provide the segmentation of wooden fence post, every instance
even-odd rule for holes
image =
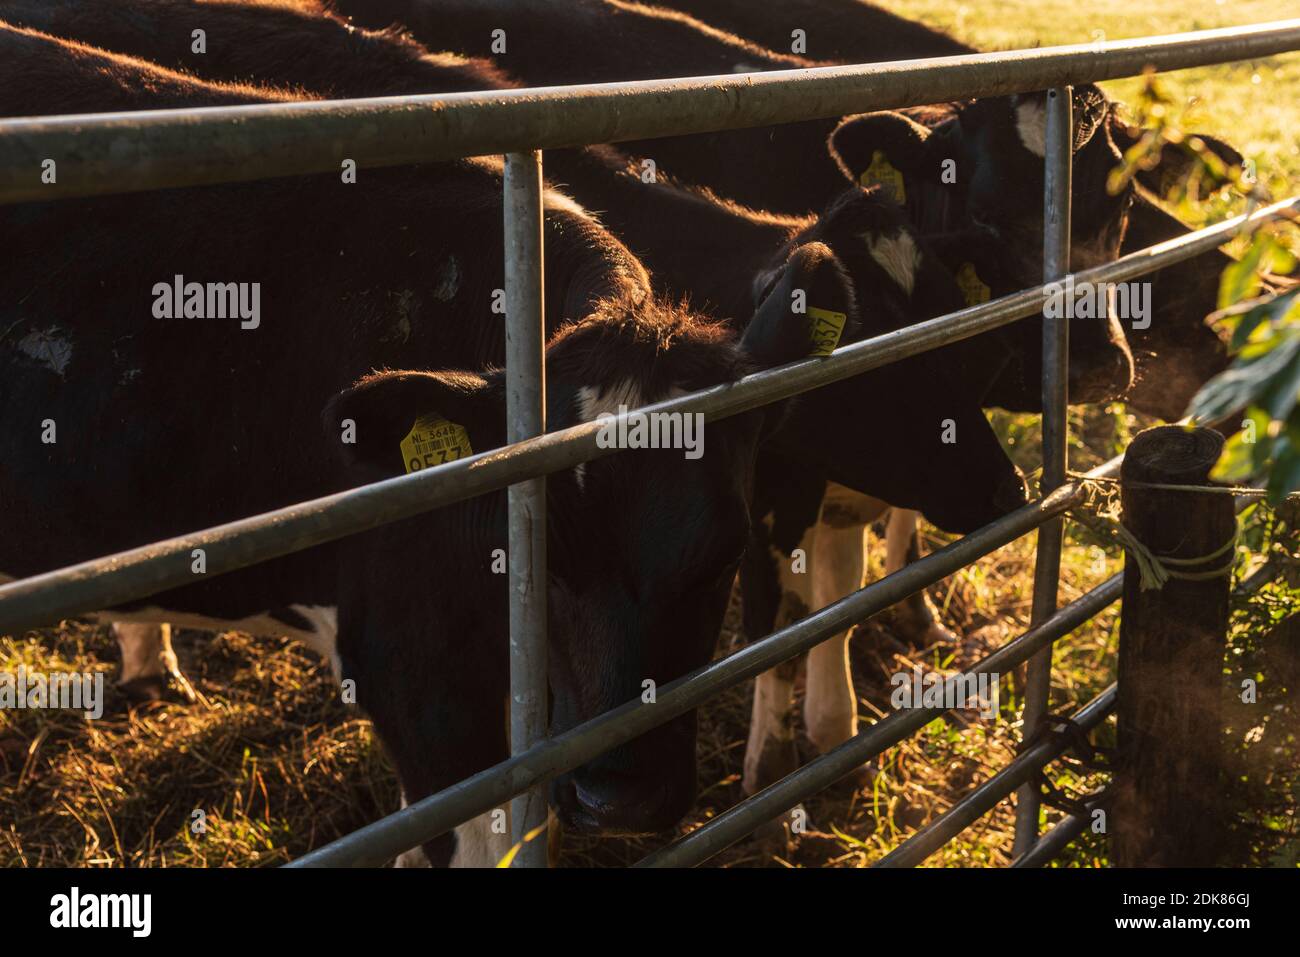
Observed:
[[[1230,810],[1224,807],[1221,700],[1228,616],[1235,515],[1232,495],[1153,488],[1128,483],[1209,485],[1208,474],[1223,449],[1223,436],[1209,429],[1166,426],[1146,430],[1132,441],[1121,469],[1123,521],[1130,534],[1155,558],[1174,560],[1164,566],[1174,575],[1160,588],[1145,588],[1132,549],[1126,550],[1118,670],[1118,747],[1110,821],[1112,863],[1122,867],[1213,866],[1222,850]],[[1179,576],[1223,570],[1197,580]]]

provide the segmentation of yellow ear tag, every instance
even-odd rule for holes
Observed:
[[[813,349],[809,354],[814,357],[829,356],[838,345],[846,322],[846,314],[808,306],[806,312],[809,319],[810,332],[813,342]]]
[[[983,283],[977,273],[973,264],[969,262],[964,262],[955,275],[956,282],[963,294],[967,306],[974,306],[989,301],[991,294],[990,287]]]
[[[459,424],[453,423],[436,415],[429,415],[418,418],[400,445],[407,473],[447,463],[474,454],[466,430]]]
[[[859,183],[864,187],[879,185],[889,194],[891,199],[901,205],[906,201],[903,173],[889,163],[883,151],[875,149],[870,166],[860,175]]]

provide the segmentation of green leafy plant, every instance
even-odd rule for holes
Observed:
[[[1295,270],[1298,260],[1287,244],[1300,247],[1292,229],[1300,220],[1294,209],[1281,219],[1264,223],[1248,234],[1240,258],[1223,271],[1216,312],[1206,318],[1225,332],[1233,359],[1228,369],[1201,386],[1189,410],[1193,421],[1211,423],[1242,412],[1241,430],[1230,438],[1212,477],[1238,483],[1265,475],[1269,500],[1275,504],[1300,487],[1300,284],[1283,278]],[[1243,167],[1229,166],[1198,137],[1183,133],[1173,115],[1174,102],[1152,73],[1147,75],[1133,108],[1144,131],[1111,176],[1108,187],[1117,192],[1141,171],[1154,169],[1166,149],[1183,150],[1192,160],[1186,174],[1164,199],[1185,219],[1204,222],[1222,218],[1243,207],[1248,213],[1274,200],[1250,163]]]

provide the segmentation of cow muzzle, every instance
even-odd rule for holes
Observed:
[[[693,788],[670,787],[664,778],[642,776],[626,772],[598,769],[561,776],[552,787],[552,800],[558,817],[565,828],[582,833],[610,836],[637,836],[651,834],[671,828],[683,817],[693,801]]]

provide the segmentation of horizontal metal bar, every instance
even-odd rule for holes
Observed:
[[[704,825],[640,861],[637,867],[678,867],[698,865],[743,838],[765,822],[778,817],[947,713],[949,709],[933,707],[897,711],[786,777],[710,820]],[[1028,660],[1032,654],[1049,646],[1118,599],[1122,591],[1122,575],[1117,574],[1095,589],[1058,610],[1040,624],[985,657],[951,681],[979,673],[1004,673]]]
[[[1029,868],[1042,867],[1053,860],[1077,837],[1089,826],[1089,818],[1071,813],[1038,838],[1030,848],[1013,862],[1012,868]]]
[[[220,575],[434,509],[615,452],[596,445],[602,423],[593,421],[464,459],[110,555],[0,586],[0,634],[46,625],[66,617],[107,608],[193,582],[190,552],[196,548],[206,549],[208,577]],[[1013,322],[1041,311],[1045,287],[1040,286],[839,348],[830,357],[803,360],[626,413],[623,417],[649,412],[698,412],[715,421],[834,382]],[[1125,256],[1117,261],[1073,274],[1076,282],[1120,282],[1193,257],[1224,243],[1242,231],[1300,209],[1300,197],[1295,197]]]
[[[655,709],[643,709],[637,700],[600,716],[520,756],[501,763],[290,863],[288,867],[374,866],[473,817],[552,776],[572,768],[700,704],[711,697],[803,651],[964,566],[1017,536],[999,528],[1019,519],[1015,513],[852,594],[825,609],[732,655],[666,685]],[[1119,574],[1063,608],[1039,628],[1022,635],[972,667],[971,672],[1007,670],[1028,659],[1042,643],[1054,641],[1117,600],[1123,586]],[[850,771],[944,713],[940,708],[893,715],[868,730],[871,735],[891,722],[897,738],[881,740],[877,750],[848,766]],[[1070,482],[1051,497],[1069,497],[1068,503],[1040,501],[1038,523],[1073,506],[1081,497],[1080,485]],[[1121,455],[1088,472],[1086,478],[1114,478],[1118,473]],[[797,795],[793,802],[771,814],[775,817],[808,795]],[[835,618],[828,622],[821,618],[835,610]],[[727,844],[700,857],[706,859]],[[789,777],[772,788],[785,787]],[[748,805],[767,792],[743,802]]]
[[[1063,738],[1047,737],[1018,756],[1006,767],[972,790],[947,812],[924,827],[884,858],[875,863],[874,867],[912,867],[918,865],[1034,775],[1037,771],[1069,748],[1069,741]],[[1086,731],[1095,727],[1113,710],[1117,697],[1117,685],[1112,685],[1073,715],[1074,722]]]
[[[769,636],[660,688],[653,705],[635,699],[521,754],[485,770],[298,859],[289,866],[365,866],[378,864],[494,807],[535,784],[577,766],[688,711],[729,688],[807,650],[1013,540],[1081,501],[1082,487],[1071,482],[1047,498],[1028,505]],[[1110,476],[1118,469],[1118,457],[1089,475]]]
[[[915,866],[991,808],[1032,775],[1034,764],[1030,759],[1037,753],[1046,753],[1043,748],[1052,743],[1050,739],[1016,758],[1007,768],[973,791],[947,812],[919,831],[874,866],[888,867]],[[1112,685],[1106,693],[1076,715],[1076,720],[1086,728],[1092,727],[1079,717],[1108,694],[1111,700],[1106,712],[1098,715],[1092,723],[1097,724],[1114,705],[1116,685]],[[1240,594],[1256,589],[1263,583],[1256,574],[1235,589],[1235,593]],[[1239,495],[1234,503],[1237,512],[1241,512],[1253,500]],[[1065,750],[1060,746],[1037,764],[1041,766]],[[1108,581],[1108,585],[1118,577],[1122,584],[1122,573]]]
[[[876,64],[676,79],[457,94],[409,96],[10,120],[0,122],[0,195],[6,203],[337,171],[345,156],[366,168],[493,154],[678,135],[783,123],[973,97],[1015,93],[1137,75],[1149,67],[1167,71],[1278,54],[1300,48],[1300,19],[1146,38]],[[59,182],[45,185],[40,178],[41,161],[56,156]]]

